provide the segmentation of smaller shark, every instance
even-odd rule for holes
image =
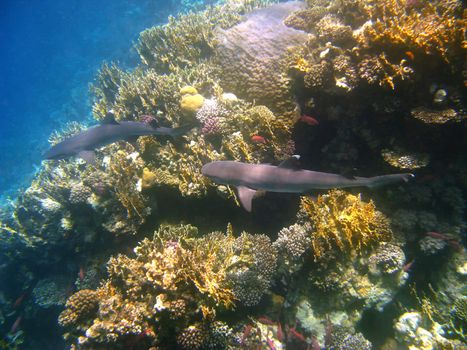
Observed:
[[[358,187],[369,187],[371,188],[393,183],[402,182],[406,182],[415,175],[408,173],[384,175],[367,178],[361,177],[349,178],[341,175],[300,169],[298,165],[299,156],[293,156],[283,162],[277,166],[266,164],[249,164],[241,162],[231,161],[216,161],[205,164],[202,168],[202,174],[217,183],[236,186],[238,190],[239,199],[243,207],[250,212],[252,208],[252,200],[257,190],[287,193],[307,193],[314,189],[324,189]]]
[[[165,135],[175,137],[182,135],[192,129],[194,125],[189,125],[176,128],[158,127],[146,122],[124,121],[116,122],[112,113],[108,113],[102,124],[91,128],[72,136],[53,146],[44,154],[44,159],[64,159],[73,156],[78,156],[90,163],[95,163],[95,149],[121,140],[133,142],[140,136],[151,135]]]

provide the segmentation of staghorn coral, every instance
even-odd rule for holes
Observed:
[[[162,26],[153,27],[142,32],[138,41],[137,48],[142,62],[146,65],[156,69],[160,72],[166,72],[175,71],[179,68],[194,66],[207,58],[212,54],[216,39],[216,28],[226,29],[238,23],[241,19],[241,14],[261,6],[265,6],[269,2],[262,0],[253,0],[234,3],[227,3],[220,5],[208,7],[204,12],[193,12],[176,17],[169,17],[169,22]]]
[[[156,115],[161,123],[175,125],[180,124],[182,116],[180,102],[182,95],[179,90],[184,86],[194,86],[200,90],[210,91],[214,83],[211,77],[213,68],[205,64],[200,64],[195,67],[179,69],[176,73],[163,74],[153,69],[144,69],[140,67],[130,72],[120,72],[121,77],[111,89],[106,85],[106,72],[100,72],[91,88],[94,96],[93,113],[94,117],[99,120],[103,119],[109,110],[113,110],[117,120],[137,120],[140,115]]]
[[[333,190],[324,195],[319,196],[316,202],[306,197],[302,197],[300,216],[302,221],[306,222],[310,219],[312,224],[311,237],[311,244],[315,259],[318,259],[326,255],[332,254],[332,250],[336,248],[341,251],[351,254],[353,253],[360,254],[363,249],[380,242],[389,240],[391,236],[391,232],[388,219],[380,212],[378,212],[372,202],[366,203],[362,201],[359,197],[352,195],[340,190]]]

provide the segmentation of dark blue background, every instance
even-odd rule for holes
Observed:
[[[114,60],[127,67],[135,66],[138,61],[133,45],[142,29],[165,22],[168,15],[176,12],[177,1],[141,0],[1,0],[0,5],[0,200],[8,194],[12,195],[18,186],[27,186],[31,179],[35,168],[40,165],[41,155],[48,146],[47,140],[53,129],[58,129],[71,120],[83,121],[90,116],[88,88],[102,62]]]

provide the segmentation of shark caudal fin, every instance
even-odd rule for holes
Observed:
[[[243,186],[238,186],[237,188],[238,192],[238,196],[241,204],[244,208],[246,210],[249,212],[253,211],[252,210],[252,201],[257,191],[253,189]]]
[[[408,173],[402,173],[400,174],[394,174],[378,176],[368,178],[368,182],[367,187],[373,188],[376,187],[382,186],[399,182],[407,182],[412,178],[414,178],[414,174]]]

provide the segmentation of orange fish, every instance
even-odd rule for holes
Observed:
[[[311,126],[314,126],[319,125],[319,121],[315,118],[312,116],[306,115],[302,115],[299,119],[299,121],[303,122]]]
[[[255,143],[259,143],[262,144],[266,143],[266,139],[262,136],[258,135],[255,135],[251,136],[251,141]]]
[[[80,266],[79,273],[79,278],[81,282],[84,280],[85,275],[85,271],[83,266]]]
[[[13,305],[13,308],[17,308],[21,305],[25,298],[28,292],[26,291],[27,292],[23,292],[15,301]]]
[[[413,52],[411,51],[406,51],[405,53],[408,58],[413,61],[415,58],[415,56]]]

